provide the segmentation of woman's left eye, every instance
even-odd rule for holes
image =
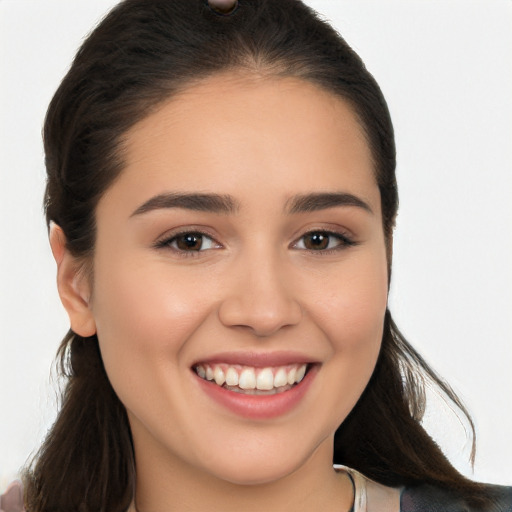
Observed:
[[[179,252],[198,252],[210,249],[218,248],[219,244],[210,237],[201,232],[184,232],[158,242],[157,246],[161,248],[164,247],[169,247]]]
[[[355,242],[350,239],[345,235],[327,231],[313,231],[303,235],[294,245],[293,248],[311,251],[321,251],[341,249],[346,248],[344,247],[355,245]]]

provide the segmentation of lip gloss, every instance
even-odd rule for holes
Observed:
[[[300,383],[296,384],[289,390],[271,395],[262,395],[246,394],[228,390],[212,382],[203,379],[194,373],[195,378],[203,392],[219,404],[237,415],[247,418],[254,419],[268,419],[280,416],[285,414],[297,406],[308,390],[318,370],[318,365],[311,365],[309,370]]]

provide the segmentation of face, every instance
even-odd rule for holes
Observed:
[[[128,412],[138,463],[183,469],[237,483],[260,483],[279,479],[318,459],[331,465],[333,434],[358,400],[372,373],[380,347],[387,296],[387,267],[378,188],[374,178],[370,151],[355,116],[344,101],[297,79],[273,79],[231,74],[210,78],[168,101],[130,130],[125,139],[126,168],[102,198],[97,209],[97,241],[89,307],[97,332],[105,367],[114,388]]]

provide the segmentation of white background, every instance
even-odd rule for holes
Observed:
[[[512,205],[512,2],[505,0],[401,0],[311,0],[307,3],[326,15],[361,56],[382,87],[390,107],[396,130],[401,204],[395,241],[391,310],[406,336],[462,397],[475,419],[479,439],[474,477],[484,481],[512,484]],[[48,373],[58,344],[68,327],[56,293],[54,264],[51,258],[42,213],[44,170],[40,132],[47,104],[84,36],[115,1],[111,0],[0,0],[0,425],[0,488],[4,488],[40,441],[54,417],[55,392]],[[472,475],[464,430],[440,402],[428,410],[426,425],[464,474]]]

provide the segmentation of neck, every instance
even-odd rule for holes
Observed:
[[[353,491],[350,479],[344,472],[336,472],[332,467],[332,440],[327,439],[312,455],[307,461],[294,471],[270,482],[247,485],[235,484],[208,474],[186,464],[182,461],[178,464],[171,460],[166,463],[156,462],[136,453],[137,467],[136,512],[163,512],[171,510],[178,512],[201,510],[232,512],[243,510],[247,512],[259,512],[270,509],[285,512],[296,512],[320,510],[324,512],[350,510],[353,502]]]

